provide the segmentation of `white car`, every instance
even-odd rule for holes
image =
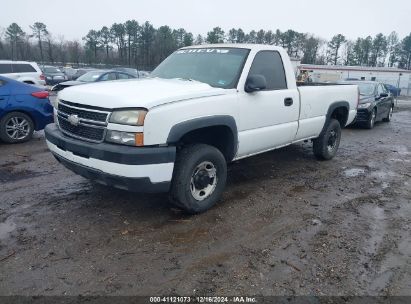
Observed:
[[[341,128],[351,123],[356,116],[359,94],[357,85],[321,85],[313,83],[298,87],[291,62],[284,49],[275,46],[234,44],[230,45],[205,45],[188,47],[175,51],[151,73],[149,78],[83,85],[66,89],[59,93],[54,112],[56,124],[48,125],[45,130],[47,145],[56,158],[64,165],[76,173],[103,184],[138,192],[169,192],[173,203],[191,213],[203,212],[213,206],[220,198],[226,183],[228,163],[305,140],[312,140],[314,156],[327,161],[336,155],[341,137]]]
[[[16,61],[0,60],[0,75],[9,78],[22,82],[29,84],[35,85],[40,87],[44,87],[46,83],[45,81],[45,77],[42,72],[38,65],[34,62],[22,61]]]

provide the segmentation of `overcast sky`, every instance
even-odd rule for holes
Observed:
[[[63,34],[66,39],[80,39],[87,34],[89,29],[99,29],[105,25],[109,26],[115,22],[123,22],[129,19],[135,19],[140,23],[148,20],[156,27],[163,25],[168,25],[174,28],[182,27],[194,34],[205,34],[215,26],[221,26],[227,33],[230,28],[241,28],[247,32],[253,29],[282,30],[292,29],[301,32],[312,33],[320,37],[328,39],[337,33],[343,33],[347,38],[354,39],[360,36],[374,35],[380,32],[387,34],[394,30],[398,32],[401,38],[411,33],[411,0],[405,0],[271,0],[251,0],[246,1],[238,0],[134,0],[68,0],[62,1],[50,0],[46,1],[40,0],[7,0],[1,5],[0,16],[0,28],[6,28],[11,22],[16,22],[28,33],[30,25],[37,21],[41,21],[47,25],[50,32],[56,37]]]

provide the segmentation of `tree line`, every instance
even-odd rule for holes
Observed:
[[[140,23],[135,20],[129,20],[124,23],[115,23],[110,26],[104,26],[100,29],[92,29],[80,40],[67,40],[62,36],[52,35],[45,24],[39,21],[28,27],[29,31],[25,32],[20,25],[13,23],[3,30],[0,27],[0,59],[25,60],[31,60],[44,63],[64,65],[68,63],[76,65],[86,64],[93,65],[119,65],[133,67],[143,70],[150,70],[156,66],[171,53],[180,47],[210,43],[251,43],[272,44],[284,47],[290,56],[300,58],[302,63],[311,64],[318,64],[375,66],[384,66],[411,69],[411,34],[401,39],[397,33],[393,32],[388,35],[380,33],[373,37],[369,36],[352,40],[347,39],[343,34],[337,34],[328,41],[311,34],[297,32],[293,30],[281,31],[264,30],[245,32],[240,28],[233,28],[226,32],[221,27],[215,27],[205,35],[194,35],[183,28],[174,29],[166,25],[156,28],[149,22]]]

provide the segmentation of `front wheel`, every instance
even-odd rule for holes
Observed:
[[[3,117],[0,121],[0,139],[5,142],[10,143],[19,143],[27,141],[31,139],[34,131],[34,125],[32,119],[27,115],[23,113],[19,112],[11,112]]]
[[[390,108],[386,118],[383,119],[384,122],[389,122],[392,120],[393,110],[393,106],[394,108],[393,104]]]
[[[341,138],[341,127],[339,121],[335,119],[331,119],[325,131],[317,138],[313,140],[313,150],[314,154],[318,159],[323,160],[329,160],[333,158],[336,154],[338,150]]]
[[[227,166],[226,161],[222,153],[215,147],[203,144],[196,144],[183,147],[178,153],[174,170],[173,178],[170,193],[170,199],[172,203],[189,213],[194,214],[203,212],[209,209],[218,202],[221,196],[225,187],[227,175]]]

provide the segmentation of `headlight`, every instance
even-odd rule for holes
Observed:
[[[361,103],[363,104],[359,104],[358,107],[359,109],[363,109],[368,108],[371,106],[371,103]]]
[[[143,133],[139,133],[125,132],[120,131],[108,130],[107,133],[106,137],[106,141],[115,143],[120,144],[135,146],[143,146]]]
[[[144,124],[144,120],[147,113],[147,111],[145,110],[119,110],[115,111],[111,114],[109,122],[113,123],[126,125],[143,126]]]

